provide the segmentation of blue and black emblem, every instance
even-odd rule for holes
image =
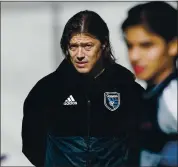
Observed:
[[[115,111],[120,105],[120,93],[114,92],[105,92],[104,95],[104,103],[106,107],[107,108],[112,111]]]

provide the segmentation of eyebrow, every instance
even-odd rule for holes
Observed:
[[[91,41],[87,41],[89,42],[81,42],[81,44],[90,43],[95,43]],[[71,42],[68,44],[79,44],[76,42]]]
[[[75,42],[73,43],[74,42],[70,42],[69,45],[81,46],[88,45],[94,45],[94,43],[92,42],[82,42],[79,44]]]
[[[146,40],[144,41],[138,41],[139,46],[140,45],[149,44],[153,44],[155,42],[151,40]],[[125,40],[126,44],[132,45],[134,42],[131,42],[127,40]]]

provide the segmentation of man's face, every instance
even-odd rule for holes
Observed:
[[[79,73],[89,73],[94,67],[96,63],[99,59],[101,56],[101,45],[100,41],[93,37],[80,33],[82,34],[77,34],[73,36],[72,37],[70,41],[68,49],[70,56],[71,61],[74,66]]]
[[[171,68],[173,62],[173,58],[168,54],[168,45],[163,38],[159,36],[149,32],[145,30],[143,26],[139,25],[135,26],[132,26],[127,29],[126,28],[125,37],[128,48],[129,58],[136,75],[138,79],[145,80],[145,81],[152,80],[158,82],[160,81],[163,75],[164,71]]]

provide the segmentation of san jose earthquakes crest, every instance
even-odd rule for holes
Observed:
[[[111,111],[115,111],[120,105],[120,93],[114,92],[105,92],[104,95],[104,104],[106,107],[107,108]]]

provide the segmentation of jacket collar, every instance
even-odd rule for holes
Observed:
[[[110,64],[105,65],[105,69],[103,73],[95,79],[90,77],[87,75],[85,75],[78,73],[74,66],[73,66],[71,62],[66,59],[64,59],[58,67],[55,72],[59,78],[60,78],[65,81],[66,84],[70,83],[75,84],[81,84],[81,82],[92,82],[103,81],[114,82],[127,83],[131,83],[136,80],[135,79],[134,75],[129,70],[122,66],[116,63]],[[114,77],[114,81],[113,79]]]

